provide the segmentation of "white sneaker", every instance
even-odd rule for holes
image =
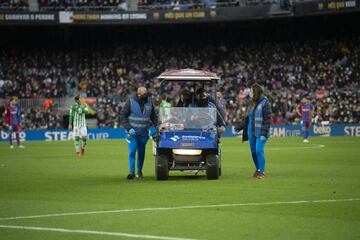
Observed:
[[[310,141],[308,139],[304,139],[303,141],[304,143],[308,143]]]
[[[10,149],[13,149],[15,147],[12,145],[10,145]]]
[[[25,146],[21,145],[17,146],[20,148],[25,148]]]

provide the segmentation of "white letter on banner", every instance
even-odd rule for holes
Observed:
[[[19,132],[19,135],[20,141],[26,141],[26,133],[24,131],[20,131],[22,132]]]
[[[347,125],[344,129],[345,135],[345,136],[349,136],[350,135],[349,128]]]
[[[60,140],[67,140],[67,133],[65,132],[61,132],[60,135]]]
[[[54,136],[53,140],[56,141],[58,141],[58,138],[59,132],[53,132],[53,136]]]
[[[273,136],[276,137],[281,137],[285,136],[285,128],[274,128],[273,131]],[[283,136],[280,135],[283,134]]]
[[[354,126],[350,126],[350,136],[355,136],[355,127]]]
[[[109,137],[109,135],[106,131],[103,136],[103,139],[108,139]]]
[[[1,131],[1,137],[3,140],[7,140],[8,138],[8,133],[4,131]]]
[[[355,127],[354,126],[350,126],[350,128],[349,126],[350,132],[349,136],[354,136],[355,134]]]
[[[286,135],[286,129],[284,128],[278,128],[278,136],[281,137],[285,137]]]
[[[273,128],[273,137],[278,137],[278,129],[277,128]]]
[[[52,139],[51,132],[45,132],[45,141],[52,141]]]

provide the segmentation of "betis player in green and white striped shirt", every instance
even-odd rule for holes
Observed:
[[[73,130],[73,134],[75,141],[75,145],[76,155],[79,157],[83,155],[84,155],[85,148],[87,139],[87,133],[86,120],[85,116],[88,112],[88,107],[84,104],[81,103],[79,96],[76,96],[74,99],[76,103],[71,106],[69,116],[69,125],[68,127],[70,131]]]

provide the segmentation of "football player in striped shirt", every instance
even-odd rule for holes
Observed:
[[[314,105],[309,102],[307,98],[304,97],[302,100],[301,104],[299,105],[297,109],[297,113],[301,118],[301,129],[304,141],[302,142],[307,143],[310,141],[308,139],[310,126],[311,124],[311,119],[313,115],[314,109]]]
[[[87,139],[86,115],[88,112],[88,108],[86,104],[82,104],[79,96],[77,96],[73,99],[75,100],[75,104],[72,105],[70,109],[69,118],[69,124],[68,128],[70,131],[73,130],[73,134],[75,142],[75,146],[76,154],[79,157],[83,155],[84,155]]]
[[[8,136],[10,147],[12,150],[14,147],[12,141],[13,133],[15,132],[16,139],[17,143],[17,147],[21,148],[25,148],[24,146],[20,144],[19,130],[20,132],[21,130],[21,126],[20,128],[21,120],[21,114],[20,105],[16,103],[18,101],[16,97],[11,97],[10,100],[10,105],[6,108],[5,113],[5,125],[7,126],[8,130]]]

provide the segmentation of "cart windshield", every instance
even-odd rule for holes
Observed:
[[[189,130],[209,131],[215,129],[216,129],[216,121],[217,119],[216,108],[209,108],[187,107],[160,107],[159,112],[160,129],[163,131]]]

